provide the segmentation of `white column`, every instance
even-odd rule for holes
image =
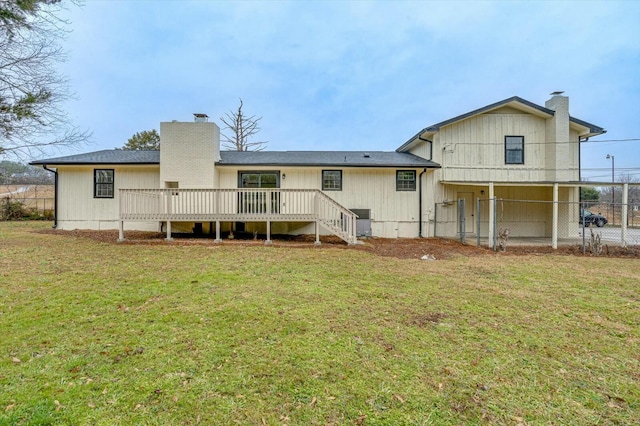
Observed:
[[[351,219],[350,239],[350,243],[349,244],[353,245],[357,243],[357,235],[356,237],[357,231],[357,220],[355,216]]]
[[[622,193],[622,201],[621,224],[621,242],[623,247],[626,247],[627,243],[627,238],[628,216],[628,183],[624,183]]]
[[[215,230],[216,236],[214,242],[217,243],[221,243],[222,241],[220,237],[220,222],[218,219],[215,223]]]
[[[494,227],[495,216],[494,203],[494,196],[495,198],[494,189],[494,183],[489,181],[489,206],[488,241],[488,246],[493,248],[493,243],[494,239],[493,237],[495,232]]]
[[[172,241],[173,239],[171,237],[171,221],[167,221],[167,232],[166,241]]]
[[[315,231],[316,237],[314,245],[319,245],[321,244],[320,240],[319,231],[319,223],[317,219],[315,222]]]
[[[125,240],[124,235],[124,225],[123,227],[124,221],[120,220],[119,223],[119,236],[118,241],[121,242]]]
[[[557,250],[558,236],[558,189],[559,187],[557,181],[553,186],[553,195],[552,218],[552,248]]]
[[[271,229],[271,223],[272,222],[268,221],[266,223],[266,238],[265,245],[272,244],[272,241],[270,237]]]

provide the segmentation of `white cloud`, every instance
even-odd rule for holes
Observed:
[[[71,13],[74,31],[67,44],[72,58],[65,68],[81,101],[69,105],[72,115],[94,128],[97,147],[121,146],[134,132],[157,126],[160,121],[172,119],[188,120],[192,112],[207,112],[214,120],[237,106],[238,96],[244,99],[247,112],[264,116],[261,138],[270,140],[269,149],[394,149],[423,127],[513,95],[542,104],[552,90],[565,90],[571,98],[572,114],[610,129],[609,136],[640,137],[637,121],[640,90],[637,77],[640,73],[640,4],[632,2],[352,2],[335,1],[273,2],[195,2],[185,1],[91,2]],[[639,157],[637,149],[628,144],[617,147],[631,160]],[[592,161],[588,152],[583,161]],[[595,164],[601,153],[594,153]]]

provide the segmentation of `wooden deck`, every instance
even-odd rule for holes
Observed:
[[[124,221],[158,221],[167,223],[167,238],[170,238],[171,222],[216,222],[216,241],[220,241],[220,221],[263,222],[267,223],[267,242],[270,242],[270,222],[312,222],[316,224],[316,243],[319,243],[319,230],[320,226],[343,239],[350,244],[356,244],[356,215],[333,200],[320,190],[296,189],[273,189],[259,188],[255,189],[120,189],[119,200],[120,240],[124,239]]]

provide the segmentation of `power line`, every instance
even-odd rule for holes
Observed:
[[[592,141],[584,142],[586,141],[555,141],[533,142],[525,140],[524,142],[525,146],[538,145],[562,145],[583,144],[584,148],[586,144],[591,146],[602,143],[623,143],[636,142],[640,141],[640,138],[634,138],[632,139],[616,139]],[[440,141],[444,151],[448,147],[454,147],[454,149],[462,146],[466,147],[487,146],[503,147],[506,141],[502,140],[497,142],[477,142],[469,140],[471,141],[460,142],[448,141]]]
[[[640,167],[622,167],[620,168],[616,167],[615,170],[616,172],[621,171],[621,172],[630,171],[640,171]],[[610,171],[612,167],[605,167],[603,168],[582,168],[583,171]]]
[[[590,141],[592,140],[582,141],[580,142],[588,144],[595,143],[604,143],[623,142],[627,142],[640,141],[640,139],[638,138],[630,138],[628,139],[619,139],[599,140]]]

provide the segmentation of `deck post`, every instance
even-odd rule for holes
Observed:
[[[315,233],[316,235],[314,244],[316,245],[320,245],[321,244],[320,240],[319,231],[319,222],[317,219],[315,222]]]
[[[218,219],[215,223],[215,234],[216,236],[214,242],[217,243],[221,243],[222,241],[220,237],[220,222]]]
[[[354,245],[357,243],[357,220],[356,215],[352,216],[351,225],[351,244]]]
[[[267,245],[272,244],[271,235],[271,222],[268,220],[267,219],[266,226],[266,238],[265,245]]]
[[[171,236],[171,221],[168,220],[167,223],[167,234],[166,241],[171,241],[173,240]]]
[[[119,235],[118,242],[122,242],[125,241],[124,234],[124,222],[125,221],[121,220],[119,222]]]

